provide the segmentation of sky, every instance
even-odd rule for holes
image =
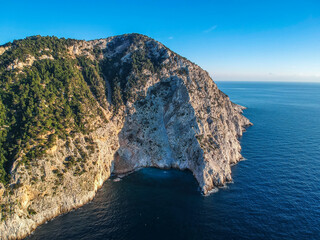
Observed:
[[[213,0],[209,1],[197,0],[190,1],[186,0],[149,0],[145,1],[139,0],[98,1],[68,0],[43,1],[24,0],[6,1],[0,0],[1,11],[0,18],[0,46],[7,42],[33,35],[54,36],[89,40],[127,33],[140,33],[151,37],[161,42],[174,51],[194,62],[209,72],[215,81],[291,81],[320,82],[320,0]]]

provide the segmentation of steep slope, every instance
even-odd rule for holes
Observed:
[[[242,114],[242,107],[231,102],[228,97],[219,90],[208,74],[198,66],[168,49],[159,42],[139,34],[128,34],[99,40],[85,41],[36,36],[18,41],[0,47],[0,77],[1,81],[0,110],[0,181],[1,210],[0,239],[21,238],[28,234],[40,224],[63,212],[82,205],[94,197],[96,191],[112,173],[121,174],[130,172],[142,167],[152,167],[188,169],[192,171],[204,194],[216,187],[222,185],[231,180],[231,171],[230,166],[241,159],[239,139],[244,129],[250,123]]]

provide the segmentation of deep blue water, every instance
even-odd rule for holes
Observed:
[[[221,82],[217,84],[234,102],[248,107],[244,114],[254,123],[241,138],[243,156],[247,159],[232,168],[234,182],[218,192],[206,197],[201,195],[196,182],[191,173],[174,170],[143,169],[128,176],[119,182],[107,181],[92,202],[77,210],[59,217],[39,227],[29,239],[227,239],[320,239],[320,84],[298,83],[277,83]]]

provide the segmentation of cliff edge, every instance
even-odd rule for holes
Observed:
[[[2,91],[0,95],[0,169],[1,179],[0,188],[1,206],[0,239],[22,238],[31,233],[37,226],[58,215],[84,204],[93,198],[97,190],[112,173],[119,174],[128,173],[143,167],[188,169],[192,172],[204,194],[232,180],[230,167],[241,159],[239,138],[250,123],[242,114],[242,107],[231,102],[228,96],[219,90],[207,72],[188,60],[173,52],[162,44],[146,36],[138,34],[128,34],[109,38],[89,41],[36,36],[10,43],[0,47],[0,73]]]

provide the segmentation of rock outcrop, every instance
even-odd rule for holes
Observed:
[[[23,238],[44,222],[62,213],[83,205],[94,197],[96,191],[112,173],[119,174],[128,173],[143,167],[189,169],[196,178],[203,193],[208,194],[211,190],[232,180],[230,167],[241,159],[239,138],[247,126],[251,124],[242,114],[243,107],[232,103],[228,97],[218,89],[208,73],[195,64],[173,52],[157,41],[138,34],[129,34],[92,41],[75,41],[73,46],[68,46],[69,57],[75,58],[83,56],[100,63],[101,70],[100,77],[107,82],[104,97],[96,100],[105,117],[97,119],[97,128],[87,134],[79,133],[72,135],[67,140],[59,139],[53,148],[48,150],[45,156],[26,166],[17,160],[13,165],[10,173],[12,177],[8,186],[0,186],[1,206],[0,239]],[[54,57],[46,56],[39,59],[31,57],[33,62]],[[83,151],[87,157],[85,162],[82,161]],[[97,55],[92,51],[98,48]]]

